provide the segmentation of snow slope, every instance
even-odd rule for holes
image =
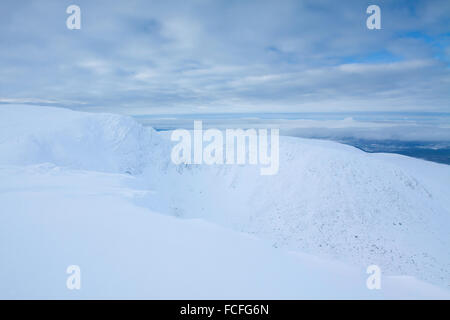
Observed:
[[[128,172],[133,174],[140,173],[144,167],[156,160],[151,158],[153,145],[158,143],[158,137],[151,128],[145,128],[135,122],[132,118],[111,114],[93,114],[70,111],[56,108],[38,107],[34,108],[22,105],[1,107],[0,147],[1,163],[6,164],[18,164],[22,165],[49,162],[68,167],[111,172]]]
[[[363,266],[373,264],[380,265],[388,274],[408,274],[446,287],[450,286],[450,211],[450,166],[399,156],[367,154],[355,148],[328,142],[299,139],[286,137],[280,141],[280,170],[276,176],[260,176],[256,167],[227,167],[211,168],[197,167],[177,168],[176,172],[170,171],[155,184],[149,183],[151,188],[160,190],[167,198],[163,201],[157,201],[159,194],[146,201],[145,206],[178,216],[193,218],[203,218],[245,232],[256,234],[259,238],[269,239],[274,247],[284,247],[314,254],[318,254]]]
[[[268,243],[200,220],[185,220],[155,213],[133,204],[133,199],[149,192],[135,187],[137,178],[127,175],[67,169],[48,164],[26,166],[2,166],[0,171],[1,181],[0,251],[2,259],[0,277],[0,298],[224,298],[431,298],[449,298],[447,292],[411,278],[384,277],[381,291],[371,291],[365,288],[366,275],[363,270],[297,253],[271,248]],[[81,267],[81,291],[66,289],[66,267],[74,264]]]
[[[173,166],[170,161],[171,144],[167,137],[140,125],[130,118],[116,115],[79,113],[63,109],[14,105],[0,107],[0,289],[0,297],[65,298],[123,297],[130,298],[448,298],[450,262],[449,209],[450,167],[396,155],[368,154],[351,147],[330,142],[282,137],[280,143],[280,172],[274,176],[259,176],[259,168],[251,166]],[[371,264],[378,264],[384,273],[381,291],[369,291],[365,285],[365,268]],[[71,264],[81,265],[83,279],[81,291],[68,291],[65,286],[65,268]]]

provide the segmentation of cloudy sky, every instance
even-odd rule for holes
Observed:
[[[369,1],[233,0],[133,1],[0,0],[0,103],[27,103],[52,105],[92,111],[110,111],[130,114],[236,112],[398,111],[450,112],[450,1]],[[66,26],[66,7],[76,3],[81,9],[81,30],[68,30]],[[381,7],[381,30],[368,30],[366,26],[366,9],[371,3]]]

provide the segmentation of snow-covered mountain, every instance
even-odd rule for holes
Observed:
[[[0,258],[0,297],[83,298],[106,297],[163,298],[448,298],[450,279],[450,166],[396,155],[368,154],[349,146],[326,141],[280,137],[280,169],[276,176],[260,176],[258,167],[247,165],[237,166],[175,165],[170,162],[171,143],[167,135],[142,126],[131,118],[118,115],[85,113],[56,108],[11,105],[0,107]],[[65,286],[65,268],[70,264],[80,265],[83,274],[82,291],[68,291]],[[366,267],[373,264],[380,266],[383,273],[383,290],[366,289]]]

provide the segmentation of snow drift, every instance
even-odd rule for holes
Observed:
[[[1,113],[0,146],[1,163],[6,164],[18,164],[23,165],[48,162],[73,168],[111,172],[117,172],[140,173],[144,167],[152,163],[151,153],[152,145],[159,143],[155,131],[148,127],[144,127],[135,122],[132,118],[113,114],[93,114],[77,112],[55,108],[40,107],[32,108],[26,106],[18,105],[11,107],[2,107]]]
[[[450,211],[450,167],[397,155],[368,154],[351,147],[332,142],[284,137],[280,137],[280,170],[276,176],[260,176],[257,166],[175,166],[170,161],[171,142],[167,137],[137,123],[131,118],[117,115],[84,113],[54,108],[14,105],[0,107],[0,134],[1,282],[6,285],[0,291],[1,297],[78,297],[64,288],[65,266],[78,263],[87,273],[86,287],[79,297],[253,298],[443,297],[448,293],[411,278],[386,277],[383,292],[371,292],[365,288],[365,268],[373,263],[379,265],[386,276],[412,276],[447,289],[450,283]],[[190,219],[174,219],[154,212]]]

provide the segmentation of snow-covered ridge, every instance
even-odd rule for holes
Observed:
[[[132,192],[130,199],[134,204],[154,211],[185,218],[200,218],[265,239],[273,246],[341,260],[362,268],[371,264],[378,264],[386,274],[414,276],[446,288],[450,283],[450,208],[450,166],[442,165],[397,155],[367,154],[355,148],[332,142],[284,137],[280,137],[280,170],[276,176],[260,176],[258,168],[250,166],[174,166],[170,161],[171,142],[167,137],[139,124],[131,118],[117,115],[84,113],[54,108],[21,106],[0,106],[0,166],[26,166],[50,163],[57,168],[132,174],[132,180],[126,183],[140,192]]]
[[[140,173],[144,167],[152,163],[151,154],[152,145],[158,144],[158,137],[153,129],[139,125],[130,117],[111,114],[93,114],[73,111],[64,109],[45,107],[33,107],[21,105],[0,107],[0,162],[4,164],[18,164],[22,165],[48,162],[67,167],[89,170],[116,172]]]

